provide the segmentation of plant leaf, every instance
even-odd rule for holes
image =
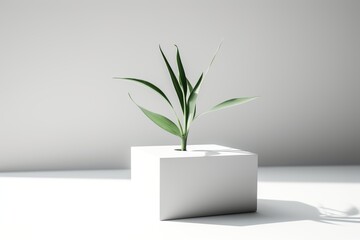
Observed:
[[[210,111],[205,112],[202,114],[201,115],[211,112],[217,111],[220,110],[234,106],[248,102],[257,98],[258,97],[243,97],[241,98],[235,98],[227,100],[221,103],[216,105],[209,110]]]
[[[196,112],[197,108],[195,104],[194,110],[191,121],[195,119],[196,115]]]
[[[189,92],[190,94],[193,89],[193,86],[192,85],[188,79],[186,79],[187,81]]]
[[[172,121],[166,117],[157,113],[150,111],[137,104],[132,98],[130,94],[129,95],[130,99],[136,104],[145,115],[157,125],[161,128],[165,130],[170,133],[180,137],[182,136],[181,132],[177,125]]]
[[[222,45],[223,41],[221,41],[210,63],[208,67],[205,72],[206,73],[201,74],[201,75],[198,81],[193,89],[190,94],[188,102],[189,110],[189,112],[187,118],[186,118],[188,122],[187,126],[189,127],[192,120],[193,121],[195,119],[196,111],[196,103],[198,95],[202,81],[205,76],[208,72],[216,57]]]
[[[142,84],[150,88],[158,93],[168,102],[171,107],[173,107],[170,101],[163,91],[159,88],[150,82],[149,82],[145,80],[133,78],[128,78],[114,77],[114,79],[121,79],[125,80],[134,81]]]
[[[204,74],[204,76],[206,76],[216,57],[222,45],[223,41],[224,40],[222,40],[219,45],[210,63]]]
[[[180,86],[178,81],[167,59],[162,50],[160,45],[159,44],[159,48],[165,62],[168,70],[174,87],[177,94],[182,111],[184,112],[184,104],[183,93]]]
[[[179,73],[179,81],[183,90],[183,94],[185,100],[186,99],[187,93],[187,80],[185,72],[181,59],[179,49],[177,45],[174,46],[177,48],[177,62]]]
[[[187,104],[189,109],[188,113],[188,117],[187,115],[186,118],[188,122],[187,126],[189,127],[191,122],[194,118],[196,113],[196,103],[197,99],[201,84],[203,80],[203,75],[202,73],[199,79],[191,92],[189,97],[188,104]]]

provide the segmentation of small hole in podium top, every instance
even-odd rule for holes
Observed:
[[[173,150],[178,151],[189,152],[191,150],[186,150],[184,151],[180,149],[175,149]]]

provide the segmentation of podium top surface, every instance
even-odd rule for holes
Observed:
[[[202,145],[187,145],[187,151],[180,151],[180,145],[156,146],[137,146],[131,147],[132,151],[138,151],[156,156],[160,158],[184,158],[189,157],[222,156],[237,156],[241,155],[246,156],[255,156],[257,154],[246,151],[238,149],[228,147],[214,144],[206,144]]]

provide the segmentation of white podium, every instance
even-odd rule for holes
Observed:
[[[225,214],[253,212],[257,210],[257,175],[258,159],[256,154],[232,148],[216,145],[190,145],[185,152],[176,150],[180,146],[155,146],[131,147],[131,177],[134,203],[141,216],[165,220],[194,217]]]

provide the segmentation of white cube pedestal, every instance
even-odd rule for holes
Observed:
[[[134,196],[134,204],[144,217],[150,217],[165,220],[214,215],[253,212],[257,210],[257,172],[258,160],[256,154],[232,148],[216,145],[190,145],[185,152],[176,150],[180,146],[157,146],[131,147],[131,178]]]

